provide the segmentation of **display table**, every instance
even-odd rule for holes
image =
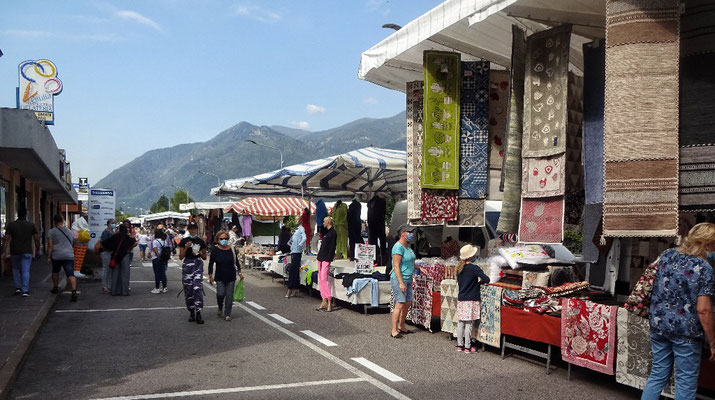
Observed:
[[[509,335],[541,343],[545,343],[548,347],[546,352],[539,351],[509,342],[506,336],[502,339],[501,357],[504,358],[506,348],[512,349],[518,351],[542,358],[546,361],[546,374],[548,375],[551,371],[551,363],[552,345],[560,348],[561,342],[561,319],[548,315],[529,312],[515,308],[503,306],[501,308],[501,334],[504,335]]]

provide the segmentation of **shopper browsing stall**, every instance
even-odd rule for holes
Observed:
[[[183,238],[179,244],[180,251],[179,256],[180,260],[183,260],[182,273],[182,280],[185,299],[187,309],[190,313],[188,321],[203,324],[204,322],[201,315],[201,311],[203,306],[203,262],[207,257],[207,248],[206,244],[202,239],[198,237],[198,226],[196,222],[190,222],[188,225],[188,237]]]
[[[322,311],[332,312],[332,293],[328,277],[331,264],[335,257],[337,237],[337,233],[333,227],[333,219],[330,217],[325,217],[323,221],[323,225],[326,230],[322,242],[320,249],[317,256],[318,266],[319,285],[322,301],[320,307],[315,310]]]
[[[456,329],[457,346],[457,350],[467,353],[476,353],[476,348],[471,345],[471,336],[474,325],[479,323],[481,307],[481,298],[480,290],[481,284],[490,282],[489,278],[482,270],[482,269],[473,263],[477,255],[479,248],[471,245],[465,245],[460,250],[460,260],[456,268],[459,291],[457,305],[457,317],[458,321]]]
[[[394,338],[402,338],[402,335],[408,332],[405,326],[407,312],[412,302],[413,297],[412,288],[412,276],[414,272],[416,256],[413,250],[409,248],[409,243],[414,237],[414,227],[407,225],[402,225],[398,230],[399,239],[392,248],[393,266],[391,274],[391,285],[395,303],[394,310],[392,316],[392,327],[391,336]]]

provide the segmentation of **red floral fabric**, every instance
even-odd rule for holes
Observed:
[[[457,220],[458,214],[458,191],[454,190],[428,189],[423,189],[421,193],[421,219],[424,221],[453,221]]]
[[[424,274],[414,276],[413,281],[413,303],[408,311],[407,318],[415,324],[424,326],[427,330],[431,328],[432,310],[433,297],[432,296],[434,279]]]
[[[606,374],[614,375],[614,368],[617,307],[604,305],[576,299],[564,299],[561,322],[561,345],[562,359],[567,362]]]

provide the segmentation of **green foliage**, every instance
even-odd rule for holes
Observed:
[[[171,199],[171,210],[175,212],[180,212],[179,205],[188,203],[194,201],[188,195],[188,194],[184,189],[180,189],[176,191]]]
[[[292,231],[294,231],[298,226],[299,225],[296,216],[292,215],[285,218],[284,219],[284,224]]]
[[[582,254],[582,243],[583,237],[581,232],[576,231],[572,231],[566,230],[564,233],[564,241],[563,243],[566,248],[574,254],[578,255]]]
[[[168,211],[170,210],[170,202],[168,197],[163,194],[161,194],[160,198],[156,201],[158,202],[153,203],[150,209],[151,213],[156,213]]]
[[[397,201],[393,198],[391,197],[386,200],[386,211],[385,220],[387,225],[389,226],[391,222],[391,220],[395,205]]]
[[[119,209],[115,209],[115,220],[119,222],[120,222],[132,216],[128,213],[124,213],[122,209],[120,207]]]

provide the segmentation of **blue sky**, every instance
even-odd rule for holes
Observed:
[[[87,176],[92,184],[111,171],[151,149],[183,143],[207,140],[228,127],[245,120],[258,125],[282,125],[318,130],[334,127],[361,117],[388,117],[404,109],[404,95],[356,78],[361,53],[390,34],[391,30],[380,28],[385,23],[405,24],[439,4],[439,0],[226,1],[215,0],[69,1],[44,0],[22,1],[0,0],[0,48],[4,54],[0,59],[0,107],[15,107],[15,88],[18,84],[17,65],[27,59],[51,59],[56,65],[65,89],[55,100],[56,125],[50,128],[59,147],[67,149],[74,177]]]

